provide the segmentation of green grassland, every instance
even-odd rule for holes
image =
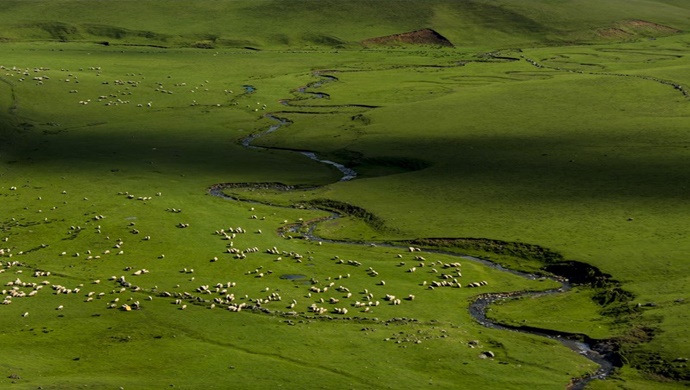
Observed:
[[[687,128],[690,106],[687,50],[690,6],[680,1],[390,1],[268,1],[139,2],[3,1],[0,23],[0,285],[9,304],[0,305],[1,385],[10,388],[226,388],[231,385],[258,388],[564,388],[571,380],[596,370],[596,365],[552,339],[483,327],[471,317],[467,305],[481,293],[548,290],[558,285],[549,279],[528,280],[459,256],[468,254],[537,274],[558,258],[586,263],[611,276],[603,284],[579,286],[567,293],[503,301],[489,307],[489,318],[514,326],[527,326],[614,340],[625,363],[608,380],[591,382],[588,388],[681,388],[688,384],[687,289],[690,270],[687,221],[690,155]],[[432,27],[456,45],[453,49],[430,45],[362,47],[362,39]],[[481,288],[427,288],[441,277],[434,268],[460,261],[463,285],[486,280]],[[246,202],[211,196],[207,190],[216,183],[283,183],[300,189],[237,187],[223,191]],[[286,227],[329,216],[332,210],[345,215],[318,224],[314,231],[323,241],[304,239],[304,230],[279,235]],[[293,150],[307,150],[355,169],[359,177],[344,182],[334,167],[311,160]],[[445,253],[409,253],[409,239],[446,238]],[[255,139],[249,149],[241,141],[278,123],[274,118],[285,120],[278,130]],[[260,302],[261,309],[233,312],[226,307]],[[233,304],[211,304],[233,293]],[[308,311],[312,304],[327,309],[322,315]],[[388,294],[401,299],[399,306],[385,299]],[[137,301],[142,310],[121,310]],[[222,235],[240,228],[233,239]],[[233,248],[247,252],[238,259]]]
[[[605,2],[543,0],[526,2],[514,0],[481,0],[461,1],[435,0],[418,3],[410,1],[386,2],[367,0],[337,1],[333,0],[305,1],[299,6],[280,0],[260,0],[249,2],[214,0],[202,1],[171,1],[162,8],[156,0],[121,1],[115,6],[108,0],[87,1],[73,0],[59,0],[41,3],[39,13],[35,1],[9,0],[2,3],[0,37],[7,40],[106,41],[116,44],[143,44],[168,46],[235,47],[350,47],[365,39],[429,27],[433,27],[457,46],[480,48],[522,47],[546,42],[567,43],[579,40],[595,41],[608,38],[599,34],[600,30],[616,28],[624,32],[612,39],[628,39],[667,32],[644,26],[631,26],[622,22],[630,20],[649,20],[676,30],[688,27],[686,15],[689,5],[681,1],[637,0],[632,1],[614,0]]]

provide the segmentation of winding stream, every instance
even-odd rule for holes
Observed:
[[[259,138],[272,133],[284,126],[290,125],[291,121],[276,116],[272,114],[267,114],[266,117],[279,122],[271,126],[265,131],[251,134],[241,140],[240,143],[247,148],[258,149],[263,149],[268,150],[277,148],[264,147],[252,145],[252,142]],[[357,171],[344,165],[333,161],[319,158],[315,152],[306,150],[292,150],[301,154],[317,162],[332,166],[339,170],[343,174],[339,181],[348,181],[357,177]],[[337,77],[324,75],[321,80],[296,89],[298,93],[310,95],[313,98],[327,98],[328,94],[315,92],[306,92],[307,88],[316,88],[321,86],[327,82],[337,81]],[[248,85],[243,86],[248,93],[254,93],[255,87]],[[280,103],[289,107],[291,99],[283,99]]]
[[[573,390],[583,390],[590,381],[597,379],[604,379],[610,375],[614,368],[614,359],[605,352],[605,342],[598,343],[584,335],[572,334],[531,327],[515,327],[495,322],[487,317],[487,309],[494,302],[525,297],[536,297],[563,293],[571,289],[572,285],[567,279],[555,276],[545,277],[561,284],[559,288],[543,291],[525,291],[481,294],[470,304],[469,311],[472,317],[480,324],[488,328],[525,333],[556,340],[577,353],[598,364],[600,368],[595,372],[580,378],[573,378],[566,388]],[[307,239],[325,242],[364,246],[384,246],[406,250],[409,247],[373,242],[354,242],[324,239],[314,233],[316,226],[320,223],[342,217],[337,213],[321,210],[332,213],[329,217],[310,222],[307,231],[303,234]],[[278,122],[264,131],[249,135],[241,140],[241,144],[247,148],[271,150],[286,150],[278,148],[266,147],[251,145],[255,140],[278,130],[282,127],[289,125],[291,121],[270,114],[265,115]],[[424,249],[427,252],[448,255],[479,263],[492,268],[533,280],[538,277],[533,274],[505,268],[500,265],[487,260],[441,250]],[[237,188],[248,186],[272,188],[278,186],[287,191],[293,190],[293,187],[270,183],[228,183],[217,184],[209,188],[209,194],[226,199],[239,200],[224,193],[224,189],[230,187]],[[343,174],[339,181],[348,181],[357,177],[356,171],[341,164],[332,161],[321,159],[313,151],[292,150],[318,162],[336,167]],[[299,93],[307,94],[312,98],[325,98],[326,94],[307,92],[308,88],[318,87],[327,82],[338,81],[334,76],[328,76],[313,72],[322,79],[295,90]],[[252,86],[244,86],[250,94],[256,89]],[[292,100],[282,100],[282,104],[289,106]]]

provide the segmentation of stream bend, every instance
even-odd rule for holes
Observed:
[[[545,277],[561,284],[560,288],[543,291],[524,291],[480,294],[469,305],[469,313],[478,323],[488,328],[525,333],[556,340],[574,351],[599,365],[599,369],[595,372],[583,377],[571,379],[566,388],[570,390],[583,390],[590,381],[597,379],[604,379],[610,375],[617,364],[612,354],[608,353],[606,341],[598,341],[581,334],[570,334],[547,329],[511,326],[495,322],[487,317],[487,310],[491,304],[498,301],[515,299],[523,297],[536,297],[564,293],[573,287],[566,278],[555,276]],[[213,196],[238,201],[261,203],[239,199],[224,193],[224,189],[255,188],[277,189],[283,191],[292,191],[307,188],[303,186],[291,186],[278,183],[220,183],[209,187],[208,193]],[[306,233],[302,233],[306,239],[324,242],[364,246],[384,246],[406,250],[407,246],[376,242],[355,242],[325,239],[314,234],[318,223],[342,217],[339,213],[323,209],[313,208],[330,213],[329,217],[319,219],[308,223]],[[256,139],[274,132],[291,123],[288,119],[280,118],[272,114],[265,116],[277,122],[264,131],[251,134],[239,141],[245,147],[253,149],[276,150],[286,149],[251,145]],[[504,272],[508,272],[532,280],[537,278],[534,274],[508,269],[488,260],[441,250],[427,250],[429,252],[458,257],[485,265]],[[336,167],[343,175],[338,181],[347,181],[357,178],[357,172],[353,169],[332,161],[320,159],[314,152],[303,150],[292,150],[313,160]],[[337,81],[336,77],[313,72],[320,80],[296,89],[297,93],[307,95],[311,99],[328,98],[326,94],[306,91],[307,89],[321,87],[324,83]],[[285,99],[280,102],[289,107],[292,99]],[[254,86],[245,86],[248,93],[255,91]],[[300,227],[295,225],[291,228],[296,232]],[[271,204],[267,204],[276,207],[285,207]],[[287,232],[281,231],[281,235]]]

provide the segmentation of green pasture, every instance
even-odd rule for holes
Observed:
[[[7,384],[64,388],[85,384],[91,387],[138,386],[216,387],[230,380],[267,387],[280,382],[302,387],[317,379],[356,386],[381,387],[405,373],[410,389],[431,381],[448,388],[487,369],[476,365],[479,352],[466,344],[489,333],[486,343],[506,358],[503,380],[487,376],[486,383],[517,388],[530,381],[528,373],[519,381],[513,373],[531,354],[523,345],[535,342],[534,336],[505,341],[474,323],[464,308],[474,289],[428,290],[422,283],[440,279],[430,266],[413,273],[407,271],[419,263],[401,249],[382,249],[311,243],[278,238],[275,231],[282,225],[321,216],[322,212],[244,204],[208,196],[205,188],[218,182],[271,181],[304,184],[328,183],[338,177],[332,170],[288,152],[248,150],[238,145],[239,139],[272,123],[254,108],[277,103],[276,86],[312,81],[307,73],[267,78],[266,85],[235,70],[212,87],[211,80],[189,77],[200,53],[182,51],[175,54],[177,69],[147,64],[139,48],[122,54],[106,48],[75,47],[77,61],[52,64],[52,47],[34,51],[11,44],[3,66],[15,96],[7,121],[17,128],[5,132],[2,198],[5,262],[19,260],[22,265],[6,266],[2,284],[49,282],[33,297],[15,298],[4,313],[6,346],[27,351],[27,345],[39,345],[40,360],[25,352],[7,367]],[[280,292],[282,300],[265,305],[273,311],[287,314],[292,299],[303,314],[318,297],[307,298],[309,285],[278,278],[292,273],[319,280],[319,287],[346,274],[351,298],[339,291],[322,297],[341,299],[341,305],[325,303],[330,312],[334,306],[350,308],[367,288],[381,304],[359,314],[360,321],[343,321],[248,313],[234,313],[185,300],[186,310],[159,295],[163,292],[194,292],[199,286],[236,281],[238,303]],[[552,288],[544,282],[530,282],[462,260],[465,279],[490,282],[485,291]],[[550,362],[548,379],[535,373],[545,383],[559,383],[590,370],[592,365],[565,348],[552,344],[560,357]],[[247,232],[231,242],[240,249],[280,247],[281,251],[303,253],[303,261],[264,253],[255,253],[256,261],[235,259],[226,252],[229,244],[214,231],[242,226]],[[430,369],[427,354],[455,355],[460,347],[468,370],[449,369],[447,360]],[[124,276],[142,290],[121,292],[110,276]],[[384,300],[385,294],[416,298],[397,307]],[[190,375],[177,376],[179,360],[192,360]],[[364,356],[375,379],[353,369]],[[413,315],[416,323],[387,325],[384,321]],[[137,301],[143,306],[141,311],[123,312],[119,306]],[[352,357],[330,353],[333,342],[352,352]],[[363,263],[358,267],[336,264],[335,256]],[[271,364],[273,374],[254,382],[265,364]],[[52,285],[81,291],[55,295]],[[115,80],[140,80],[135,86],[112,85]],[[243,84],[256,85],[257,92],[243,95]],[[287,322],[314,338],[309,344]],[[426,348],[423,354],[408,352],[408,344]],[[451,258],[427,256],[429,261],[455,261]],[[446,333],[456,334],[456,342],[445,343]],[[242,57],[243,67],[260,60]],[[380,275],[370,277],[365,269],[372,266]],[[257,268],[272,272],[258,279]],[[33,272],[51,272],[47,277],[33,276]],[[341,334],[356,333],[358,342]],[[362,333],[363,326],[380,333]],[[173,95],[155,90],[172,88]],[[143,375],[154,368],[160,375]],[[238,334],[238,326],[247,329],[245,335]],[[414,375],[417,369],[433,375]],[[34,287],[18,288],[28,294]],[[223,91],[233,87],[233,97]],[[150,272],[134,276],[142,268]],[[173,86],[187,82],[187,88]]]
[[[520,299],[528,302],[512,302],[506,301],[496,304],[492,309],[490,315],[504,323],[516,326],[520,326],[529,321],[530,325],[545,329],[564,330],[576,333],[582,333],[596,339],[604,339],[612,336],[610,329],[617,326],[598,314],[599,307],[594,301],[591,293],[577,289],[568,293],[556,296],[529,298]],[[545,316],[544,313],[560,313],[558,317],[554,316]]]
[[[688,4],[681,1],[615,0],[606,2],[537,0],[528,2],[512,0],[479,0],[465,1],[435,0],[422,3],[366,0],[341,1],[329,0],[306,2],[300,6],[277,0],[264,0],[249,2],[214,0],[189,2],[174,1],[161,8],[156,0],[110,2],[106,0],[91,1],[79,0],[35,1],[7,0],[0,11],[0,38],[11,41],[18,40],[107,42],[114,45],[133,44],[173,47],[181,46],[207,48],[229,47],[322,49],[327,48],[361,48],[361,40],[432,27],[459,47],[486,48],[524,47],[547,43],[568,44],[575,41],[630,40],[638,37],[663,36],[688,27]],[[630,23],[637,20],[652,21],[653,25]],[[610,29],[616,34],[606,34]]]
[[[360,0],[306,2],[301,6],[275,1],[154,2],[60,1],[4,1],[0,18],[0,284],[6,304],[0,305],[1,384],[9,388],[274,388],[563,388],[572,379],[596,370],[595,364],[551,339],[482,327],[471,318],[467,305],[481,293],[548,290],[558,286],[548,279],[528,280],[460,256],[468,254],[538,274],[547,261],[528,252],[496,251],[501,242],[536,245],[611,275],[606,286],[578,286],[566,293],[492,304],[487,315],[497,321],[619,341],[624,363],[609,379],[589,383],[591,389],[686,387],[690,346],[686,332],[690,241],[687,232],[690,98],[687,51],[688,5],[680,1],[435,1],[422,3]],[[362,47],[363,39],[430,27],[451,40],[457,47],[414,46]],[[463,238],[495,245],[444,248],[458,255],[408,251],[406,239]],[[211,196],[207,189],[217,183],[282,183],[299,189],[241,187],[222,190],[239,201]],[[343,183],[337,170],[293,151],[309,151],[357,170],[358,178]],[[317,224],[315,232],[323,241],[303,239],[305,222],[327,217],[338,208],[351,214]],[[222,300],[232,294],[233,305],[260,305],[263,310],[230,311]],[[272,116],[286,121],[276,131],[256,138],[249,149],[241,141],[279,124]],[[428,287],[448,274],[464,287]],[[310,311],[310,305],[326,308],[322,315]],[[137,301],[142,310],[122,310]],[[468,283],[487,281],[476,289]]]
[[[586,261],[611,274],[636,296],[635,303],[656,305],[642,312],[639,321],[661,327],[651,343],[675,358],[684,355],[678,348],[685,348],[684,317],[688,268],[685,224],[678,211],[687,209],[685,194],[687,147],[684,126],[688,113],[687,98],[665,81],[684,85],[683,57],[668,56],[684,44],[672,38],[664,42],[631,44],[625,47],[563,48],[550,53],[588,53],[587,62],[598,58],[598,70],[578,72],[577,62],[550,64],[546,48],[520,53],[548,67],[536,68],[525,61],[469,63],[462,67],[346,72],[332,72],[340,81],[326,84],[320,89],[330,95],[329,104],[350,104],[354,101],[379,107],[353,115],[295,114],[291,125],[258,141],[263,144],[300,149],[322,150],[331,157],[361,165],[365,175],[392,174],[328,186],[317,195],[365,206],[394,229],[375,238],[389,237],[392,230],[406,237],[492,237],[510,241],[538,242],[561,252],[568,258]],[[367,164],[377,158],[389,161],[422,158],[430,167],[406,173]],[[361,239],[356,229],[330,233],[339,237]],[[325,119],[334,122],[330,132],[321,125],[316,135],[312,130]],[[392,204],[385,196],[390,193],[400,194]],[[648,71],[642,68],[641,62],[654,64]],[[607,334],[599,329],[590,328],[589,333]],[[408,96],[411,103],[394,104]],[[368,85],[375,85],[373,93],[365,93]],[[598,55],[616,51],[616,57]],[[582,332],[576,325],[569,331]],[[558,318],[564,311],[552,311]],[[585,321],[585,328],[595,326]]]

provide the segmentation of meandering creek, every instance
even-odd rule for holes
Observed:
[[[523,297],[536,297],[564,293],[571,289],[571,284],[567,279],[554,276],[545,277],[561,284],[557,289],[536,292],[532,291],[525,291],[483,294],[476,297],[469,307],[470,314],[477,322],[488,328],[518,332],[549,338],[558,341],[577,353],[598,364],[600,368],[595,372],[582,378],[573,378],[565,388],[575,390],[584,389],[589,382],[596,379],[604,379],[611,374],[614,368],[614,359],[605,352],[606,342],[599,343],[595,341],[585,342],[587,336],[574,334],[566,334],[553,330],[530,327],[517,327],[501,324],[493,321],[487,317],[487,310],[492,303],[503,300],[517,299]],[[338,213],[331,212],[331,216],[310,223],[306,233],[302,233],[306,238],[317,241],[364,246],[386,246],[406,250],[408,247],[372,242],[365,243],[329,240],[315,235],[315,228],[319,223],[341,217]],[[249,135],[240,141],[243,146],[254,149],[279,150],[284,149],[252,145],[259,138],[274,132],[292,123],[288,120],[269,114],[266,116],[278,122],[264,131]],[[535,275],[505,268],[500,265],[487,260],[440,250],[425,250],[429,252],[458,257],[529,279],[537,279]],[[311,159],[337,168],[342,174],[340,181],[348,181],[357,177],[357,172],[353,169],[332,161],[321,159],[313,151],[299,150],[293,150]],[[322,93],[308,92],[307,88],[316,88],[328,82],[338,81],[334,76],[321,75],[317,71],[313,74],[322,79],[307,86],[296,89],[298,93],[306,95],[310,98],[324,98],[328,96]],[[217,184],[208,189],[211,195],[229,199],[238,200],[225,194],[223,190],[229,187],[240,188],[243,184]],[[264,183],[249,183],[245,186],[271,187],[278,184]],[[245,86],[248,93],[255,91],[255,86]],[[285,275],[287,279],[298,278],[303,275]],[[282,100],[283,104],[289,106],[292,100]],[[283,186],[285,190],[291,190],[289,186]]]

